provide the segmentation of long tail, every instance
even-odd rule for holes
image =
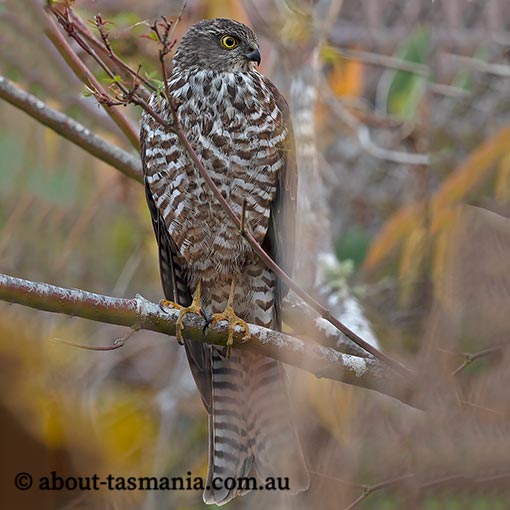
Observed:
[[[209,420],[209,467],[204,502],[221,505],[250,490],[252,481],[239,480],[246,477],[256,477],[256,488],[261,489],[268,477],[288,478],[289,493],[293,494],[308,489],[309,478],[300,443],[292,421],[283,367],[276,361],[255,353],[233,351],[231,358],[227,359],[223,356],[224,349],[211,348],[212,383],[212,404]]]

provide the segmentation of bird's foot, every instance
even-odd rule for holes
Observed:
[[[225,357],[230,358],[231,354],[231,348],[233,344],[233,337],[236,326],[240,326],[244,333],[242,340],[244,342],[249,340],[251,336],[248,325],[244,320],[237,316],[232,306],[229,303],[223,312],[214,314],[211,319],[211,325],[224,320],[228,322],[228,335],[226,345],[227,349]]]
[[[161,309],[166,312],[168,308],[181,310],[180,311],[178,318],[176,322],[176,339],[179,344],[183,346],[183,341],[182,330],[184,329],[183,320],[188,313],[193,313],[205,317],[201,305],[201,286],[200,281],[195,292],[192,303],[188,306],[184,307],[172,301],[162,300],[158,303]]]

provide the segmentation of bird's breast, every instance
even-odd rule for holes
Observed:
[[[258,73],[217,73],[202,71],[191,75],[174,77],[170,85],[182,127],[209,175],[236,215],[240,218],[245,203],[245,221],[258,242],[262,242],[267,232],[271,206],[275,198],[279,173],[285,163],[280,146],[286,134],[282,119],[282,113],[277,106],[271,93]],[[174,216],[169,229],[172,237],[177,240],[177,248],[189,264],[204,272],[219,272],[242,268],[248,259],[253,258],[252,250],[242,237],[186,153],[181,148],[176,162],[172,164],[171,174],[172,189],[168,191],[172,199],[169,204]]]

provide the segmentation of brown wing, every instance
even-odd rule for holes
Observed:
[[[294,136],[289,107],[285,99],[273,83],[267,80],[267,84],[272,91],[277,105],[283,115],[283,121],[287,131],[287,135],[281,147],[281,156],[285,162],[280,173],[277,190],[276,197],[271,206],[268,230],[262,246],[275,262],[285,271],[287,275],[292,276],[294,262],[297,195],[297,187],[298,179]],[[281,304],[288,291],[287,286],[278,280],[275,299],[276,321],[276,328],[281,329]]]

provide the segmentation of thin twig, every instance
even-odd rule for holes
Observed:
[[[117,76],[101,58],[93,48],[79,35],[76,29],[76,24],[71,19],[71,9],[64,8],[63,10],[49,7],[48,10],[54,15],[56,19],[66,32],[68,36],[74,40],[87,54],[91,56],[112,81],[112,84],[117,87],[121,91],[122,96],[118,98],[117,102],[107,100],[107,95],[98,88],[96,84],[94,88],[97,92],[96,96],[103,96],[100,102],[110,106],[114,104],[123,105],[129,102],[128,98],[134,97],[139,85],[138,74],[134,72],[132,88],[129,88],[123,84],[121,79]]]
[[[343,485],[362,490],[364,491],[365,485],[350,481],[351,480],[346,480],[330,475],[310,469],[309,468],[309,473],[322,479],[329,480]]]
[[[171,43],[168,40],[170,33],[171,26],[164,16],[163,19],[166,24],[162,34],[159,31],[157,21],[151,27],[151,28],[155,34],[156,34],[161,45],[161,49],[159,51],[159,59],[161,70],[165,91],[165,97],[167,101],[171,101],[171,97],[169,87],[169,81],[165,64],[166,57],[171,50],[175,46],[175,42]]]
[[[438,95],[442,95],[447,97],[460,98],[467,98],[472,96],[472,93],[469,91],[455,86],[437,83],[429,83],[428,86],[429,91],[433,93]]]
[[[98,30],[102,38],[103,44],[94,35],[83,22],[81,18],[71,11],[70,15],[75,25],[76,29],[96,51],[102,53],[116,66],[122,71],[133,77],[137,77],[143,84],[148,89],[152,92],[156,92],[157,88],[139,74],[138,75],[134,74],[134,70],[121,59],[114,51],[109,42],[109,34],[104,29],[104,27],[107,22],[98,15],[94,16],[94,25]]]
[[[345,48],[335,48],[341,57],[348,60],[358,61],[383,67],[411,73],[428,78],[430,75],[430,70],[429,66],[425,64],[421,64],[386,55],[370,52]]]
[[[415,491],[425,491],[461,483],[467,486],[482,485],[490,485],[499,482],[505,487],[510,477],[510,473],[506,472],[486,477],[479,477],[475,478],[462,474],[457,474],[449,475],[426,481],[420,482],[416,473],[409,473],[371,485],[362,486],[363,491],[353,502],[342,510],[351,510],[357,506],[370,495],[375,492],[391,488],[397,486],[397,487],[409,482],[413,482],[412,486]]]
[[[461,408],[468,408],[475,411],[479,412],[483,412],[483,413],[492,417],[497,417],[502,419],[506,421],[510,418],[510,412],[501,411],[496,409],[491,408],[466,400],[459,398],[458,401]]]
[[[506,345],[500,345],[487,348],[474,353],[465,352],[463,353],[453,353],[466,359],[450,374],[455,377],[458,374],[475,361],[481,358],[489,356],[496,353],[501,352],[504,348],[509,347]]]
[[[470,68],[480,72],[494,75],[502,77],[510,77],[510,66],[505,64],[499,64],[486,62],[477,58],[469,57],[452,53],[442,53],[440,57],[447,59],[455,60],[466,65]]]
[[[247,201],[246,196],[243,200],[242,206],[241,217],[241,234],[245,235],[246,229],[246,217],[247,205]]]
[[[120,122],[120,126],[128,137],[135,148],[139,149],[139,140],[137,131],[132,127],[130,122],[125,118],[115,106],[124,106],[130,103],[141,107],[148,113],[153,116],[158,123],[170,129],[172,128],[167,122],[152,109],[142,97],[136,95],[137,84],[130,89],[119,82],[114,80],[114,85],[120,89],[123,95],[114,99],[107,93],[65,40],[60,32],[55,26],[54,22],[50,19],[53,29],[48,35],[50,39],[58,44],[57,49],[62,50],[63,56],[82,81],[91,85],[90,90],[96,97],[99,103],[106,107],[109,114]],[[69,28],[74,40],[79,40],[80,47],[86,51],[89,55],[100,60],[95,51],[73,30]],[[115,74],[110,69],[109,76],[115,80]],[[137,74],[133,69],[132,73],[135,77]],[[61,19],[65,20],[65,18],[56,18]]]
[[[84,83],[90,85],[93,89],[102,94],[106,97],[108,95],[98,81],[85,65],[76,55],[74,51],[60,32],[51,18],[48,17],[49,27],[46,31],[46,35],[63,57],[79,79]],[[103,103],[105,110],[119,127],[134,148],[139,148],[139,141],[138,134],[130,122],[118,109],[107,104]]]
[[[106,346],[94,346],[72,342],[58,338],[54,338],[49,341],[54,343],[66,345],[77,348],[85,350],[100,351],[110,351],[119,349],[125,346],[126,342],[137,332],[139,331],[139,328],[134,327],[127,334],[122,337],[118,338],[113,341],[112,345]]]

